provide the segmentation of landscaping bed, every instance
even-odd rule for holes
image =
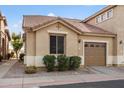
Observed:
[[[72,75],[88,74],[94,74],[87,69],[88,68],[82,68],[84,69],[81,68],[75,71],[60,71],[62,72],[59,71],[47,72],[45,68],[38,68],[37,73],[31,74],[25,74],[24,68],[26,67],[22,64],[23,63],[18,62],[14,64],[11,68],[6,74],[3,78],[24,78],[22,77],[26,78],[35,77],[40,77],[47,76],[45,77],[49,76],[47,77],[52,76],[57,76],[55,77],[59,76]]]

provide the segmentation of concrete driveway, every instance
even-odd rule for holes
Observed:
[[[95,82],[100,81],[117,80],[124,79],[124,67],[109,67],[95,66],[87,67],[83,69],[80,69],[76,71],[72,71],[58,72],[48,72],[50,73],[43,71],[39,71],[35,74],[30,74],[32,75],[26,74],[24,74],[24,65],[20,63],[19,64],[16,60],[12,60],[8,62],[1,65],[0,68],[0,73],[4,73],[2,74],[0,74],[0,87],[6,88],[11,87],[17,88],[18,86],[19,88],[26,87],[37,87],[41,86],[56,85],[66,84],[77,83]]]
[[[95,74],[99,74],[112,75],[124,75],[124,67],[112,67],[98,66],[90,66],[86,68],[90,70],[88,71],[91,71],[95,73]]]

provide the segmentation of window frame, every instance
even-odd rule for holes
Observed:
[[[107,19],[109,19],[113,17],[113,9],[111,9],[107,11]]]
[[[100,15],[96,17],[96,23],[100,23],[101,21],[101,15]]]
[[[96,19],[96,24],[103,22],[113,17],[113,9],[111,9],[107,11],[97,16],[96,15],[95,21]]]
[[[103,21],[107,20],[107,13],[106,11],[103,15]]]
[[[65,43],[66,39],[65,41],[66,37],[64,34],[50,34],[49,37],[49,53],[52,54],[57,55],[61,54],[65,54],[65,45],[66,41]],[[56,38],[56,53],[51,53],[50,48],[50,36],[55,36]],[[58,53],[58,42],[57,37],[60,37],[58,36],[63,36],[64,38],[64,44],[63,47],[64,45],[63,53]]]

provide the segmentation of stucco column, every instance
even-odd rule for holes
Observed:
[[[35,32],[29,32],[27,33],[26,34],[26,53],[25,60],[24,60],[27,66],[35,66],[35,53],[36,49],[35,51],[36,47],[35,49],[36,45],[35,42],[36,44],[36,39]],[[28,46],[27,47],[27,45],[28,45]]]

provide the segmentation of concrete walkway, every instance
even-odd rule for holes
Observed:
[[[24,75],[23,75],[19,78],[4,78],[5,74],[11,69],[16,62],[16,60],[11,60],[1,65],[0,66],[0,72],[1,70],[0,77],[0,88],[21,88],[25,87],[28,88],[32,87],[34,88],[42,86],[55,85],[65,84],[78,83],[82,83],[91,82],[102,81],[115,80],[119,80],[123,79],[124,81],[124,68],[120,68],[123,69],[121,71],[119,70],[121,69],[117,70],[118,68],[105,68],[105,71],[104,68],[100,68],[98,69],[97,67],[89,68],[89,71],[94,71],[94,73],[87,74],[83,73],[73,74],[69,74],[69,71],[68,73],[67,71],[68,74],[61,75],[60,76],[60,71],[59,74],[55,74],[56,72],[54,73],[55,72],[50,73],[46,72],[43,72],[49,74],[49,75],[45,75],[43,74],[39,76],[32,77],[28,77]],[[117,73],[117,72],[118,71],[122,73],[118,74]],[[112,73],[111,71],[112,71],[116,72],[116,73]],[[53,73],[54,75],[51,75]],[[18,69],[17,67],[16,69]],[[64,72],[61,73],[62,74]],[[66,73],[65,71],[64,73]]]
[[[115,80],[119,80],[124,79],[124,75],[113,76],[109,75],[99,74],[95,75],[97,74],[91,74],[89,75],[74,75],[58,76],[54,76],[46,77],[44,76],[40,77],[24,78],[12,78],[4,79],[0,79],[0,87],[3,88],[1,87],[8,88],[17,88],[28,87],[26,88],[31,87],[35,87],[33,88],[41,86],[55,85],[66,84],[76,83],[91,82],[102,81]]]
[[[2,78],[9,70],[17,61],[18,60],[13,59],[12,60],[6,61],[6,62],[1,64],[0,67],[0,78]]]

